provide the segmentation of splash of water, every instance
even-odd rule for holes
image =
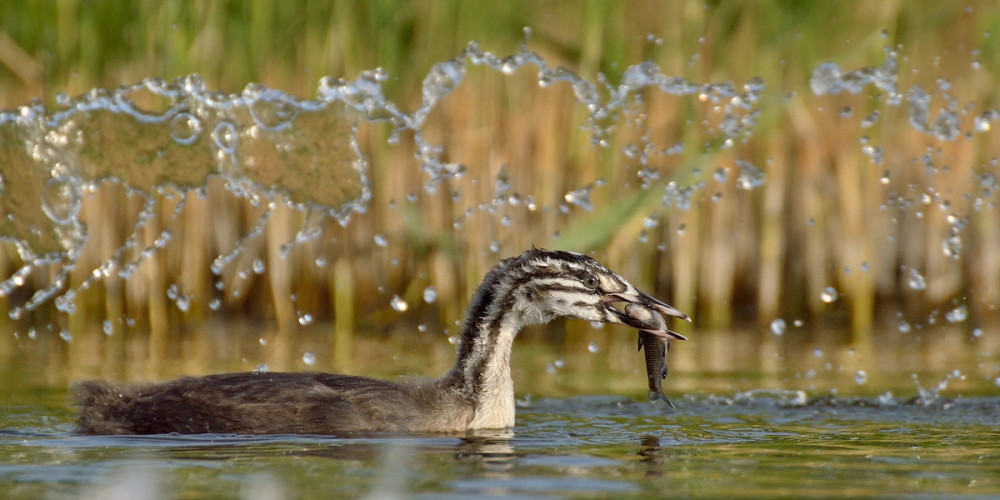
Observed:
[[[899,69],[896,49],[885,47],[886,60],[882,65],[847,71],[842,70],[839,65],[833,62],[822,63],[815,68],[810,79],[811,90],[817,95],[847,93],[858,94],[871,85],[887,94],[884,101],[889,106],[899,106],[905,102],[909,115],[909,123],[916,130],[944,141],[952,141],[958,138],[961,132],[957,101],[948,95],[950,84],[943,79],[938,82],[938,89],[947,103],[938,111],[937,117],[931,122],[931,95],[919,85],[914,85],[901,94],[898,88],[898,77]],[[975,127],[977,131],[984,132],[989,130],[992,122],[999,116],[995,111],[985,111],[975,119]],[[881,155],[876,146],[866,145],[866,154],[881,164]],[[879,119],[876,112],[866,117],[862,124],[862,128],[869,128]]]
[[[196,74],[169,82],[155,78],[109,91],[100,88],[74,98],[60,96],[57,109],[49,110],[36,103],[0,114],[0,175],[5,181],[0,207],[5,222],[0,229],[0,237],[13,242],[25,265],[0,285],[0,294],[7,295],[22,285],[34,270],[54,263],[57,276],[26,303],[11,309],[13,319],[58,295],[56,306],[64,312],[73,312],[76,290],[65,291],[68,272],[74,268],[87,238],[87,228],[78,220],[82,197],[102,182],[115,181],[147,199],[123,245],[76,288],[83,291],[118,268],[120,277],[128,279],[144,260],[167,245],[173,237],[166,229],[131,261],[124,261],[126,252],[136,247],[140,232],[155,215],[158,196],[178,200],[170,220],[180,215],[187,192],[203,190],[210,177],[221,176],[234,194],[272,202],[278,198],[302,210],[318,211],[345,223],[353,212],[365,209],[370,190],[365,157],[360,153],[353,135],[356,118],[342,99],[304,100],[253,83],[234,96],[209,90]],[[238,245],[231,255],[218,257],[211,268],[217,273],[241,251]],[[186,310],[187,297],[176,303]],[[157,107],[141,104],[159,101]],[[258,225],[267,223],[266,213]]]
[[[250,230],[239,238],[232,250],[215,257],[210,270],[220,276],[264,230],[278,202],[308,213],[309,223],[281,250],[284,257],[295,245],[318,238],[316,219],[330,216],[345,226],[353,213],[365,211],[371,195],[367,156],[362,153],[357,138],[359,124],[377,122],[390,124],[389,144],[396,144],[404,132],[412,133],[416,160],[427,176],[423,190],[432,194],[442,182],[465,175],[465,165],[444,161],[444,148],[426,139],[421,128],[433,109],[465,80],[468,65],[483,66],[507,75],[529,66],[536,68],[540,87],[566,82],[586,112],[586,127],[593,144],[606,147],[619,120],[650,91],[695,96],[719,112],[715,141],[726,148],[748,137],[754,128],[765,81],[755,77],[740,87],[731,83],[697,83],[664,74],[651,60],[628,67],[616,86],[600,76],[596,84],[562,67],[551,67],[540,55],[527,49],[528,30],[520,51],[502,58],[471,43],[453,59],[434,64],[422,83],[420,107],[410,112],[402,110],[381,91],[389,73],[379,68],[362,72],[355,80],[327,77],[320,79],[314,99],[303,99],[253,82],[235,95],[210,89],[197,74],[168,81],[156,77],[112,90],[96,89],[78,97],[59,96],[52,110],[37,101],[0,115],[0,237],[13,243],[24,265],[0,284],[0,295],[7,296],[25,285],[37,270],[51,266],[53,278],[27,302],[10,310],[15,318],[54,298],[59,310],[72,314],[77,292],[115,273],[128,280],[143,262],[169,244],[174,232],[165,228],[150,246],[139,250],[139,235],[158,211],[163,195],[177,201],[170,220],[180,216],[187,193],[203,193],[209,177],[222,177],[229,192],[265,209]],[[102,263],[76,289],[67,289],[69,272],[75,267],[87,238],[87,229],[79,220],[82,198],[103,182],[118,182],[146,200],[123,245]],[[651,156],[677,155],[682,144],[656,146],[647,133],[635,147],[646,174],[644,188],[659,180],[658,170],[648,164]],[[591,211],[590,191],[603,183],[597,181],[566,193],[565,202]],[[498,175],[495,202],[522,204],[520,195],[510,192],[510,180],[503,171]],[[748,163],[740,164],[742,185],[757,187],[764,175]],[[683,204],[698,187],[678,187]],[[668,187],[663,203],[673,203],[673,191]],[[522,200],[528,210],[537,208],[531,197]],[[174,301],[185,310],[189,297]]]

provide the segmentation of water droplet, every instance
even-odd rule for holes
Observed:
[[[167,297],[171,300],[176,300],[179,295],[179,287],[175,284],[171,284],[166,291]]]
[[[598,353],[600,350],[600,346],[595,342],[592,341],[588,343],[588,351],[591,353]]]
[[[994,192],[1000,189],[1000,182],[994,174],[989,172],[987,172],[978,176],[979,183],[984,189],[989,191]]]
[[[591,190],[593,189],[593,185],[588,185],[569,192],[564,195],[564,199],[566,202],[580,207],[587,211],[591,211],[593,207],[591,203],[590,196]]]
[[[863,119],[860,125],[862,129],[866,129],[871,127],[875,125],[878,120],[880,115],[879,111],[875,110]]]
[[[437,297],[436,290],[434,286],[429,286],[424,289],[423,294],[423,299],[426,303],[430,304],[435,302]]]
[[[190,297],[186,295],[181,295],[183,296],[179,296],[175,302],[179,310],[183,312],[187,312],[190,307]]]
[[[114,333],[113,327],[113,323],[109,320],[104,320],[102,324],[103,333],[108,336],[110,336]]]
[[[317,267],[321,268],[325,268],[327,265],[327,261],[325,257],[317,257],[314,262]]]
[[[946,320],[950,323],[955,323],[965,321],[968,315],[968,311],[967,306],[963,304],[949,311],[946,315]]]
[[[453,59],[435,64],[428,73],[423,82],[422,87],[423,101],[424,107],[429,109],[434,103],[454,90],[462,81],[465,75],[465,64],[463,59]]]
[[[915,269],[911,268],[910,271],[910,278],[907,282],[913,290],[922,290],[927,288],[927,283],[924,279],[923,275]]]
[[[400,312],[404,312],[408,309],[408,305],[406,301],[401,298],[397,295],[393,295],[390,304],[393,309]]]
[[[268,368],[267,364],[262,363],[257,365],[252,369],[253,373],[264,373],[268,372]]]
[[[54,177],[45,183],[42,194],[42,207],[43,211],[49,219],[58,224],[69,224],[75,220],[79,212],[81,204],[81,189],[73,178],[66,176]]]
[[[427,331],[427,326],[424,324],[419,324],[417,327],[418,331],[422,333]]]
[[[916,268],[911,268],[909,277],[908,282],[909,287],[914,290],[924,290],[926,287],[926,282],[924,277]]]
[[[855,382],[859,385],[864,385],[867,381],[867,377],[868,379],[867,373],[863,370],[858,370],[854,378]]]
[[[289,127],[298,113],[298,109],[286,94],[271,89],[267,89],[255,96],[249,105],[249,111],[254,122],[265,130],[278,131]],[[253,92],[253,89],[248,89],[248,92]]]
[[[218,298],[213,298],[213,299],[209,301],[208,306],[212,311],[218,311],[221,307],[221,300]]]
[[[713,177],[717,182],[725,182],[728,176],[729,172],[729,168],[723,166],[719,166],[714,172]]]
[[[254,273],[258,275],[263,274],[266,270],[266,265],[263,260],[258,258],[252,262],[252,268]]]
[[[384,248],[386,247],[388,243],[386,237],[381,234],[376,234],[373,239],[377,247]]]
[[[55,305],[58,310],[67,314],[74,314],[76,310],[75,298],[76,294],[73,290],[69,290],[63,295],[55,299]],[[0,294],[0,295],[4,296],[8,295],[5,293]]]
[[[832,287],[826,287],[822,292],[820,296],[821,300],[825,303],[831,303],[835,302],[838,298],[838,293],[836,289]]]
[[[789,402],[789,404],[799,406],[803,406],[808,402],[808,398],[806,392],[801,390],[796,390],[794,396]]]
[[[912,327],[910,323],[904,320],[902,321],[901,321],[898,327],[898,331],[901,333],[907,333],[911,331]]]
[[[786,328],[786,321],[780,318],[778,318],[773,320],[770,324],[770,328],[773,334],[779,336],[783,334]]]
[[[942,250],[945,256],[955,259],[959,259],[962,249],[962,242],[960,237],[956,234],[952,234],[942,241]]]
[[[881,165],[884,157],[884,149],[880,146],[870,145],[866,145],[861,148],[862,153],[870,158],[872,162],[877,165]],[[879,180],[884,184],[888,183],[888,177],[883,177],[884,180]]]
[[[495,254],[499,253],[500,249],[500,244],[496,241],[492,241],[489,246],[491,252]]]
[[[227,121],[220,121],[213,130],[212,134],[212,138],[216,146],[223,152],[229,155],[235,154],[238,134],[234,125]]]
[[[983,330],[980,328],[974,328],[972,332],[972,336],[976,338],[980,338],[983,334]]]
[[[267,345],[267,341],[264,337],[260,337],[258,340],[259,344],[263,346]]]
[[[751,163],[741,160],[736,160],[736,164],[740,169],[740,173],[737,179],[737,187],[746,190],[752,190],[760,187],[764,185],[767,176],[759,169]]]
[[[61,330],[59,334],[60,338],[66,342],[71,342],[72,340],[72,336],[69,331],[65,330]]]
[[[202,131],[202,123],[198,118],[187,112],[177,113],[177,115],[169,121],[169,133],[172,139],[179,144],[184,145],[190,145],[197,141]]]
[[[814,349],[813,353],[815,358],[819,359],[823,358],[824,354],[823,350],[818,348]]]
[[[311,366],[315,365],[316,360],[316,356],[314,352],[309,351],[303,354],[302,360],[306,365]]]
[[[313,316],[308,313],[303,313],[298,316],[298,321],[300,325],[305,326],[310,325],[313,321]]]

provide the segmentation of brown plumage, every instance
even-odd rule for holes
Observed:
[[[320,373],[284,373],[250,372],[179,378],[165,383],[117,385],[96,381],[89,381],[77,385],[77,402],[81,408],[77,431],[88,434],[234,433],[242,434],[336,434],[353,431],[412,431],[455,430],[464,428],[471,419],[472,407],[459,401],[440,397],[440,388],[432,381],[395,383],[370,378]]]
[[[94,380],[75,385],[79,413],[78,432],[90,434],[230,433],[247,434],[340,434],[359,431],[449,432],[512,427],[514,420],[514,394],[508,359],[514,337],[524,325],[545,323],[559,316],[622,324],[644,329],[649,335],[684,339],[680,335],[628,315],[612,306],[616,303],[635,303],[668,315],[687,319],[687,315],[637,290],[630,283],[587,256],[569,252],[532,249],[519,256],[501,261],[485,278],[470,303],[457,351],[456,365],[439,379],[407,379],[398,383],[363,377],[320,373],[235,373],[183,378],[161,383],[119,385]]]

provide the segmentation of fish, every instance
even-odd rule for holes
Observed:
[[[662,392],[662,382],[666,377],[668,373],[667,355],[670,347],[670,341],[639,327],[638,340],[638,350],[645,348],[645,358],[647,373],[650,403],[661,400],[667,404],[671,410],[678,411],[672,402]],[[625,312],[628,316],[646,323],[661,330],[666,329],[666,323],[663,317],[654,311],[641,305],[632,303],[626,306]]]

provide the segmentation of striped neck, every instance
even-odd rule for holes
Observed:
[[[477,410],[473,428],[495,428],[512,426],[514,417],[514,394],[509,362],[513,339],[525,324],[515,304],[518,300],[519,290],[526,281],[530,280],[529,273],[512,258],[501,262],[487,275],[470,303],[458,345],[456,365],[439,380],[440,385],[471,404]]]
[[[608,304],[616,302],[641,303],[673,316],[687,317],[668,305],[638,291],[632,285],[591,258],[577,253],[532,248],[517,257],[503,260],[487,274],[470,303],[458,346],[456,365],[435,382],[446,395],[474,408],[473,428],[497,428],[513,426],[514,420],[514,396],[509,364],[512,342],[523,326],[546,323],[557,317],[572,317],[584,320],[627,324],[638,327],[648,327],[663,335],[669,334],[667,330],[632,318]]]

